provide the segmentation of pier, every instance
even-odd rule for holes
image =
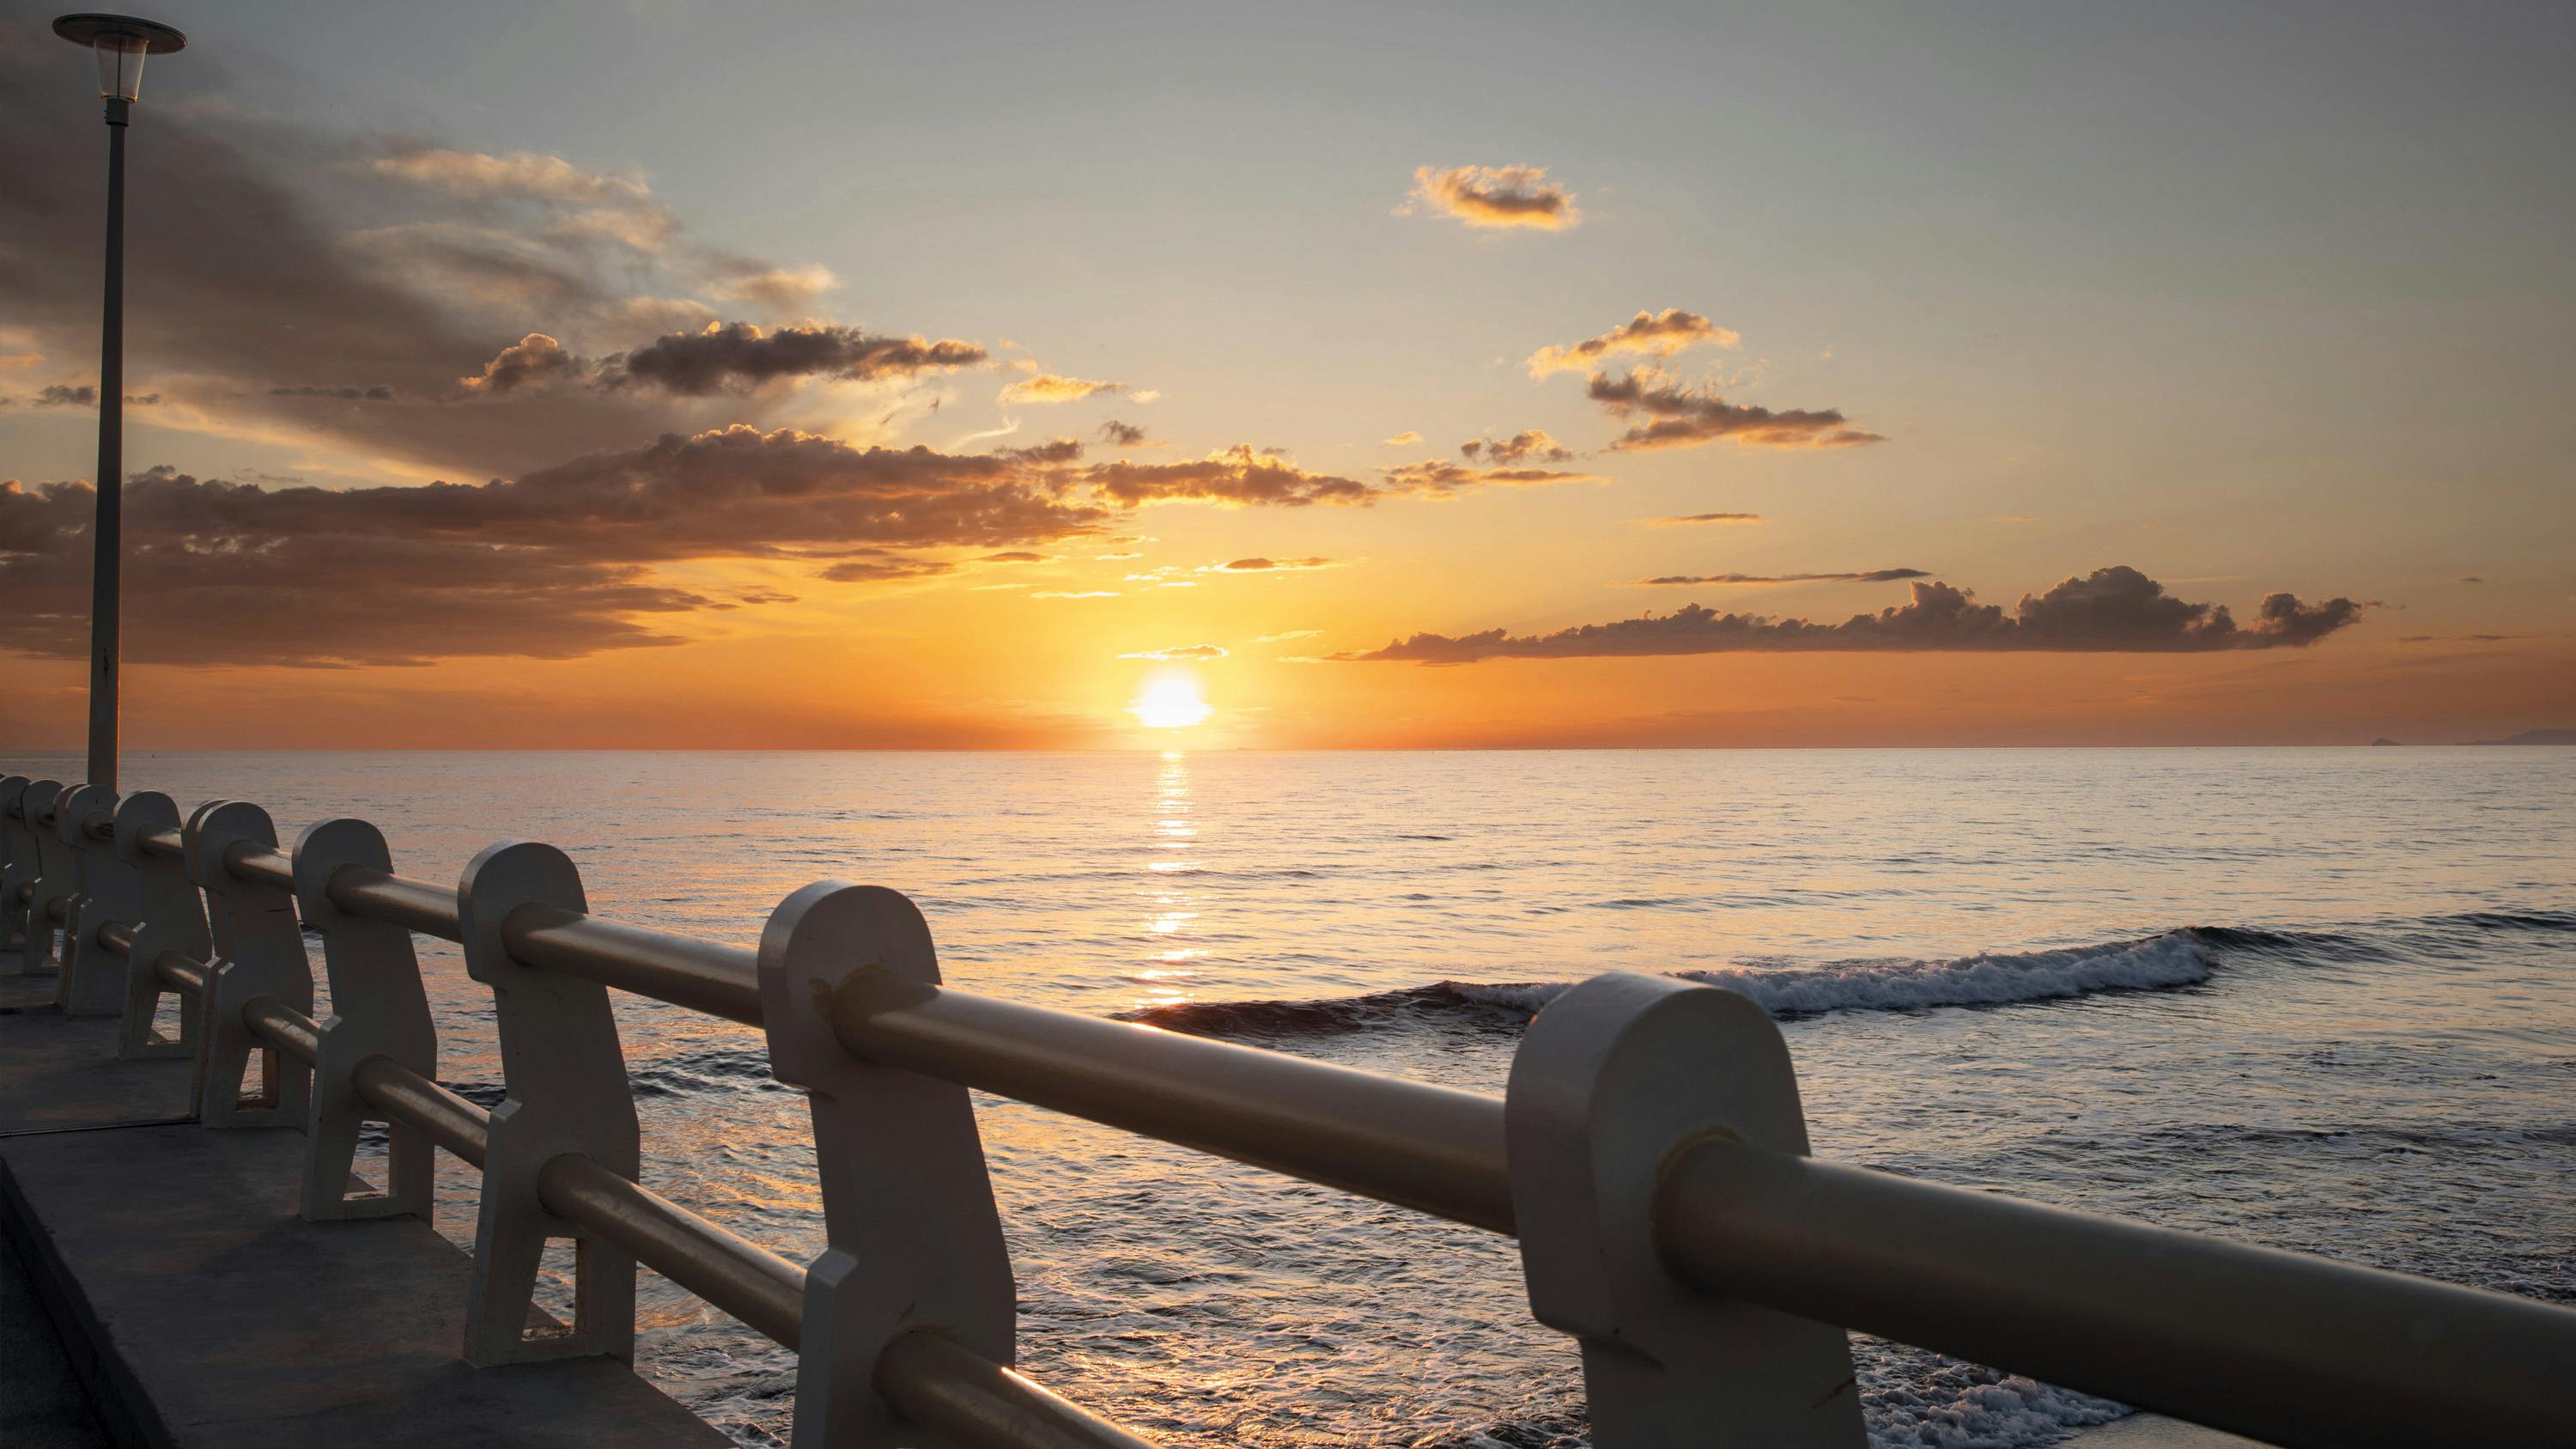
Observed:
[[[1532,1021],[1499,1097],[964,992],[943,984],[929,923],[897,892],[827,881],[789,895],[751,946],[639,928],[594,911],[571,860],[538,842],[492,845],[449,887],[400,874],[374,826],[328,819],[283,847],[262,809],[9,776],[0,789],[0,1090],[0,1217],[12,1255],[10,1344],[49,1335],[109,1443],[165,1445],[723,1444],[724,1438],[632,1373],[635,1273],[644,1264],[797,1354],[797,1445],[1134,1446],[1147,1441],[1016,1371],[1015,1290],[969,1092],[994,1093],[1516,1239],[1535,1319],[1577,1341],[1596,1445],[1856,1446],[1864,1442],[1848,1332],[1914,1343],[2270,1444],[2575,1443],[2576,1313],[2549,1304],[1961,1190],[1811,1156],[1794,1070],[1775,1024],[1744,996],[1663,978],[1611,973],[1568,990]],[[639,1182],[640,1129],[609,997],[615,989],[762,1029],[774,1076],[808,1095],[830,1247],[798,1265]],[[459,943],[469,976],[492,992],[505,1094],[489,1111],[442,1085],[414,936]],[[480,1181],[474,1250],[454,1248],[426,1220],[442,1157]],[[540,1255],[571,1244],[572,1313],[538,1307]],[[29,1444],[81,1433],[67,1400],[30,1391]]]

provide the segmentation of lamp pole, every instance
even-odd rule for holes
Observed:
[[[126,132],[146,55],[183,49],[186,37],[170,26],[123,16],[84,13],[59,17],[52,26],[58,35],[95,53],[109,139],[102,330],[98,393],[100,427],[95,478],[92,625],[86,779],[113,791],[117,785],[118,761],[121,571],[123,216]]]

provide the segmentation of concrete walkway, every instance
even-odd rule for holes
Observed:
[[[471,1259],[417,1219],[310,1224],[295,1214],[302,1134],[291,1129],[212,1130],[167,1120],[187,1110],[188,1062],[117,1062],[113,1021],[69,1019],[39,1007],[0,1014],[0,1236],[25,1273],[4,1280],[10,1395],[0,1402],[0,1437],[6,1444],[87,1449],[102,1442],[197,1449],[508,1446],[726,1446],[725,1437],[615,1361],[597,1357],[478,1370],[460,1358]],[[64,1361],[86,1392],[89,1420],[56,1376],[19,1370]]]

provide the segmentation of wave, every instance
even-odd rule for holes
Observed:
[[[1852,1011],[1913,1011],[1944,1007],[1991,1007],[2112,992],[2169,990],[2206,983],[2221,953],[2232,948],[2260,950],[2288,948],[2297,939],[2268,932],[2192,927],[2137,940],[2035,952],[1985,953],[1944,960],[1870,960],[1771,970],[1724,968],[1671,973],[1677,978],[1737,991],[1782,1019]],[[1477,983],[1446,981],[1427,986],[1330,999],[1172,1003],[1119,1014],[1122,1019],[1200,1035],[1253,1036],[1328,1034],[1408,1025],[1518,1027],[1573,982]]]

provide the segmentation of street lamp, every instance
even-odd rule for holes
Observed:
[[[147,55],[179,51],[187,43],[182,32],[163,24],[124,16],[85,13],[62,16],[52,23],[58,36],[94,51],[110,140],[105,252],[105,276],[99,393],[100,427],[95,484],[93,603],[87,781],[114,790],[117,782],[118,682],[120,627],[123,190],[125,133]]]

